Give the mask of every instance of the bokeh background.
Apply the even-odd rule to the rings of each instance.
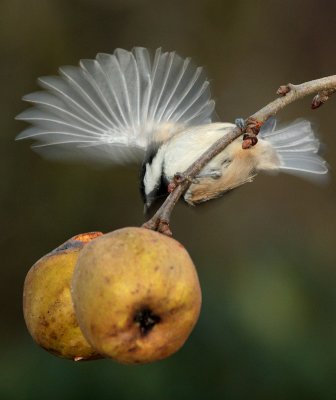
[[[335,73],[336,57],[336,5],[334,1],[296,0],[268,1],[184,0],[0,0],[0,76],[1,82],[0,103],[1,123],[0,146],[0,243],[1,267],[0,290],[0,398],[5,400],[74,399],[176,399],[336,399],[336,177],[335,120],[336,98],[312,113],[309,98],[291,105],[277,116],[285,122],[302,116],[313,121],[324,144],[323,150],[331,171],[328,185],[317,185],[286,175],[272,176],[260,175],[255,181],[212,203],[193,209],[180,204],[175,211],[172,223],[175,237],[187,247],[198,269],[203,291],[203,307],[199,323],[183,349],[169,359],[151,365],[131,367],[119,365],[110,360],[76,363],[56,358],[39,348],[28,335],[23,319],[21,302],[23,281],[30,266],[40,257],[77,233],[98,230],[106,232],[123,226],[140,225],[143,221],[142,206],[138,191],[138,174],[135,166],[100,169],[84,164],[62,164],[44,160],[30,150],[28,142],[13,142],[24,125],[13,118],[27,106],[21,100],[22,95],[37,90],[36,77],[56,73],[59,65],[76,64],[80,58],[93,58],[97,52],[111,52],[117,47],[129,49],[136,45],[175,51],[204,66],[210,79],[220,118],[229,122],[238,116],[246,117],[273,99],[278,85],[289,82],[297,83]]]

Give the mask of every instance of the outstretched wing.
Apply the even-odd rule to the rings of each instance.
[[[29,122],[33,125],[22,132],[16,139],[35,139],[34,148],[52,157],[89,158],[99,162],[107,161],[117,163],[133,161],[141,157],[151,142],[165,140],[170,137],[178,130],[185,126],[198,125],[211,122],[215,102],[211,98],[209,84],[200,67],[193,66],[189,59],[183,59],[173,52],[163,52],[159,48],[152,59],[147,49],[136,47],[131,52],[117,48],[112,55],[101,53],[97,55],[95,60],[81,60],[79,67],[66,66],[59,69],[60,75],[39,78],[39,85],[46,90],[28,94],[23,99],[34,105],[30,108],[18,115],[17,119]]]

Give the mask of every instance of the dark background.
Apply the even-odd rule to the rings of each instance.
[[[220,118],[228,122],[239,116],[246,117],[273,99],[278,85],[289,82],[298,83],[335,73],[336,53],[336,3],[332,1],[301,0],[297,1],[128,0],[0,0],[1,91],[0,96],[1,129],[0,140],[0,256],[1,264],[0,399],[44,399],[195,399],[336,399],[336,231],[335,122],[336,98],[312,113],[309,98],[292,105],[278,115],[283,122],[303,117],[314,121],[324,145],[324,153],[331,170],[329,184],[320,186],[286,175],[272,176],[260,175],[252,185],[248,184],[219,200],[195,209],[180,204],[175,210],[172,223],[175,237],[187,247],[198,269],[203,291],[203,307],[199,322],[184,348],[169,359],[151,365],[131,367],[119,365],[110,360],[76,363],[56,358],[36,346],[28,335],[22,316],[21,302],[23,281],[28,269],[37,259],[77,233],[98,230],[106,232],[124,226],[139,225],[143,222],[142,205],[138,193],[137,170],[132,167],[97,169],[88,165],[60,164],[44,160],[30,150],[28,142],[14,143],[15,137],[25,125],[13,120],[26,106],[20,100],[23,95],[37,89],[36,77],[56,73],[59,65],[76,64],[80,58],[93,58],[97,52],[111,52],[117,47],[129,49],[136,45],[177,51],[181,56],[190,56],[207,70]]]

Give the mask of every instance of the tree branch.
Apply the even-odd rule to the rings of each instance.
[[[328,100],[331,95],[336,91],[336,75],[331,76],[307,82],[297,85],[290,84],[281,86],[276,93],[282,97],[280,97],[268,104],[252,115],[245,121],[245,129],[241,130],[238,126],[229,131],[226,135],[213,144],[210,148],[205,151],[200,158],[189,167],[181,176],[177,177],[171,184],[172,191],[161,206],[150,220],[143,224],[143,227],[158,231],[169,236],[173,236],[169,226],[171,213],[175,205],[191,184],[192,179],[206,166],[208,162],[221,152],[233,141],[245,132],[242,148],[246,149],[256,144],[257,140],[256,136],[258,133],[262,124],[269,118],[291,103],[308,95],[317,94],[314,98],[312,104],[313,109],[318,107]]]

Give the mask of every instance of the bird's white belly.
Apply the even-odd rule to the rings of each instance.
[[[166,148],[164,154],[164,162],[163,166],[165,175],[170,179],[178,172],[182,173],[193,163],[215,142],[226,134],[227,130],[227,124],[222,124],[225,129],[212,129],[208,126],[200,127],[195,128],[195,131],[190,130],[179,135],[174,138],[166,144]],[[215,168],[218,162],[217,156],[208,163],[204,170],[210,170]]]

